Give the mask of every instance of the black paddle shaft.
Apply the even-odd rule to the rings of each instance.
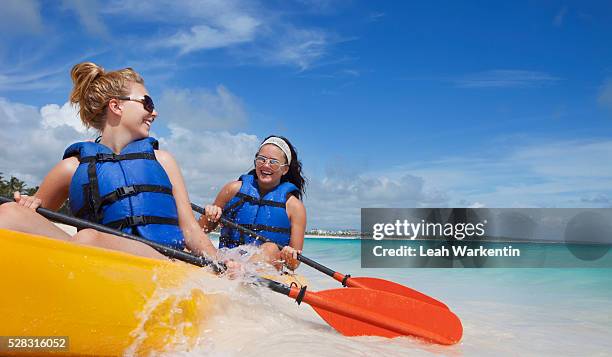
[[[263,242],[267,242],[276,244],[279,249],[282,250],[282,246],[271,241],[267,238],[262,236],[256,232],[240,225],[225,218],[221,216],[220,220],[223,224],[239,230],[249,235],[253,238],[259,240]],[[314,268],[318,270],[331,277],[334,277],[335,271],[316,262],[298,253],[297,259],[305,264]],[[192,209],[201,214],[205,214],[205,210],[201,207],[192,203]]]
[[[165,256],[183,261],[200,267],[211,266],[215,271],[219,272],[225,270],[224,264],[220,263],[216,263],[204,257],[171,248],[145,239],[141,237],[123,232],[119,230],[110,228],[106,226],[78,218],[65,215],[45,208],[39,207],[36,211],[43,216],[54,221],[74,226],[78,229],[82,229],[91,228],[101,232],[119,236],[143,243],[155,249]],[[0,204],[14,202],[12,199],[0,196]]]

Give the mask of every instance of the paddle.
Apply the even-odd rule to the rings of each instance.
[[[369,335],[391,337],[410,335],[420,337],[436,343],[447,345],[457,343],[461,338],[463,329],[459,318],[450,311],[421,301],[385,292],[365,289],[334,289],[316,292],[306,291],[306,287],[299,288],[286,285],[266,278],[258,277],[257,282],[276,292],[294,299],[299,303],[306,302],[331,326],[344,335],[349,336]],[[185,252],[173,249],[144,239],[140,237],[81,219],[68,216],[43,208],[37,208],[37,212],[48,219],[82,228],[90,228],[146,244],[168,256],[200,267],[217,265],[211,260]],[[13,201],[0,196],[0,204]]]
[[[146,244],[168,257],[179,260],[202,267],[205,266],[211,266],[217,273],[225,270],[224,264],[214,262],[202,256],[198,256],[182,251],[176,250],[158,243],[147,240],[141,237],[123,232],[119,230],[113,229],[103,225],[59,213],[55,211],[39,207],[36,212],[52,221],[67,224],[75,227],[81,229],[91,228],[101,232],[119,236]],[[6,197],[0,196],[0,204],[14,202],[14,200]]]
[[[345,275],[320,264],[298,253],[297,259],[307,265],[312,267],[342,283],[343,286],[383,291],[415,299],[444,308],[448,309],[447,305],[431,297],[420,292],[400,284],[390,281],[378,278],[364,277],[352,277],[349,274]],[[265,242],[273,242],[254,231],[244,227],[221,216],[220,220],[223,224],[239,230],[258,240]],[[201,207],[192,203],[192,209],[199,213],[204,214],[205,210]],[[284,248],[277,244],[278,249]]]

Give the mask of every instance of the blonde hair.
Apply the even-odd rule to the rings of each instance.
[[[140,75],[131,68],[126,68],[110,72],[105,72],[103,68],[92,62],[84,62],[75,65],[71,71],[71,76],[74,86],[70,95],[70,102],[74,105],[78,105],[79,116],[84,125],[88,128],[92,127],[99,130],[103,130],[106,120],[106,106],[111,99],[121,96],[125,96],[129,94],[129,85],[133,83],[138,83],[144,85],[144,81]]]

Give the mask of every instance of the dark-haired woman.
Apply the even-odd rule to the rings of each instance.
[[[270,136],[264,140],[255,156],[254,163],[255,168],[235,181],[227,183],[218,194],[213,204],[206,206],[205,213],[200,219],[199,223],[206,231],[214,230],[222,216],[244,227],[254,230],[272,242],[262,243],[239,230],[225,226],[221,230],[219,248],[232,248],[245,244],[261,245],[261,254],[253,259],[263,260],[281,270],[283,261],[287,268],[294,270],[299,264],[297,257],[303,247],[306,222],[306,211],[301,199],[304,192],[305,180],[302,175],[302,168],[295,149],[286,138],[279,136]]]

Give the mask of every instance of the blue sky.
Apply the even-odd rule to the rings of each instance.
[[[84,132],[66,100],[71,87],[69,70],[76,62],[91,60],[110,70],[130,66],[141,72],[161,113],[152,130],[182,166],[193,201],[202,203],[212,200],[219,186],[248,170],[257,143],[271,132],[287,136],[296,145],[310,181],[306,201],[310,228],[357,228],[360,207],[612,207],[612,45],[612,4],[606,1],[428,2],[314,1],[109,1],[28,1],[4,1],[0,19],[0,122],[0,172],[21,176],[36,186],[69,143],[95,134]]]

